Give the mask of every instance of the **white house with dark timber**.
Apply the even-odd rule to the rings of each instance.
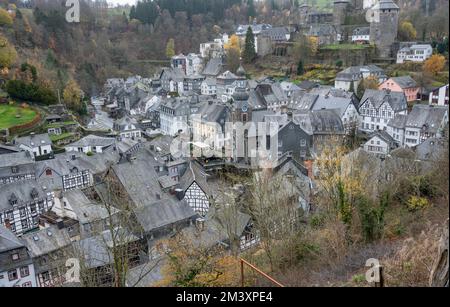
[[[184,194],[184,199],[195,212],[204,217],[208,213],[210,206],[211,192],[207,180],[208,176],[202,168],[197,162],[191,161],[185,173],[182,177],[180,181],[181,189]]]

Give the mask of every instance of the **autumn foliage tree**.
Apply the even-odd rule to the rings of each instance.
[[[181,233],[165,242],[167,261],[162,269],[163,279],[155,285],[158,286],[195,287],[230,287],[239,285],[239,262],[237,258],[226,254],[223,248],[213,246],[211,247],[202,246],[194,243],[190,237]]]
[[[417,32],[413,25],[410,21],[403,21],[400,25],[398,33],[399,39],[403,41],[408,41],[413,40],[417,38]]]
[[[63,93],[63,97],[64,101],[68,108],[69,108],[73,110],[79,110],[81,109],[82,99],[81,89],[75,80],[70,80],[66,86]]]
[[[175,42],[173,38],[172,38],[168,40],[166,47],[166,57],[168,58],[172,58],[175,54]]]
[[[445,57],[441,55],[435,54],[425,61],[423,68],[424,72],[434,75],[436,75],[445,68]]]
[[[0,36],[0,69],[9,68],[15,61],[17,57],[17,53],[14,47],[10,45],[10,44],[6,38],[1,35]]]
[[[5,9],[1,8],[0,9],[0,26],[8,26],[13,24],[13,20],[11,16]]]
[[[226,52],[226,60],[228,67],[230,71],[235,72],[239,68],[241,51],[239,37],[236,35],[232,35],[229,40],[228,44],[225,44],[224,48]]]

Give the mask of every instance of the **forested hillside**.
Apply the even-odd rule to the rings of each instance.
[[[104,0],[81,0],[81,23],[68,23],[65,19],[66,8],[63,0],[46,1],[42,0],[31,0],[25,5],[19,0],[1,0],[0,4],[3,9],[0,15],[0,28],[2,45],[1,64],[3,79],[13,79],[23,74],[22,64],[30,64],[35,70],[36,78],[40,84],[49,89],[62,91],[70,79],[75,79],[85,93],[95,95],[106,78],[138,74],[151,77],[159,67],[167,65],[166,44],[172,38],[175,44],[175,53],[198,52],[199,44],[215,38],[221,32],[233,33],[237,24],[248,23],[251,18],[275,25],[286,25],[298,18],[298,6],[305,1],[275,0],[256,1],[250,0],[195,0],[183,1],[171,0],[139,1],[136,6],[108,8]],[[416,31],[416,38],[422,40],[430,40],[442,38],[448,31],[448,17],[446,9],[436,10],[441,6],[448,9],[448,1],[434,0],[400,0],[399,4],[402,8],[401,21],[411,21]],[[331,8],[331,1],[309,0],[308,4],[323,8]],[[426,7],[428,11],[428,17],[420,15]]]

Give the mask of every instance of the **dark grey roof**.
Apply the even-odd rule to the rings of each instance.
[[[47,192],[49,191],[44,190],[40,183],[35,180],[26,180],[24,181],[16,182],[3,185],[0,186],[0,211],[7,210],[12,208],[9,201],[13,194],[17,199],[17,205],[21,206],[20,205],[34,201],[34,199],[31,195],[31,191],[36,191],[39,199],[47,198]]]
[[[1,224],[0,225],[0,253],[20,248],[24,246],[24,245],[11,231]]]
[[[127,287],[147,287],[151,286],[155,283],[163,279],[164,277],[162,270],[165,264],[164,261],[160,261],[160,259],[151,261],[133,268],[130,268],[127,273]]]
[[[41,231],[26,234],[21,237],[26,246],[30,251],[33,257],[38,257],[61,249],[69,246],[71,243],[70,237],[66,229],[59,229],[55,226],[53,226],[48,228],[40,230]]]
[[[416,81],[409,76],[402,76],[398,77],[392,77],[391,79],[403,89],[419,87],[418,86],[416,82]]]
[[[399,10],[399,9],[398,5],[393,2],[392,0],[378,0],[380,1],[371,8],[375,10],[378,9],[382,10],[389,9]]]
[[[185,173],[182,177],[180,181],[181,190],[186,191],[195,181],[201,189],[209,196],[212,196],[213,191],[211,189],[207,181],[209,176],[198,162],[194,161],[190,161],[188,168]]]
[[[351,98],[332,97],[328,96],[319,96],[315,103],[314,104],[312,110],[330,109],[334,109],[339,110],[340,117],[341,116],[343,116],[348,108],[353,102]]]
[[[21,137],[15,139],[15,143],[19,145],[24,145],[32,148],[38,146],[51,145],[52,143],[47,133],[43,134],[38,134]]]
[[[417,127],[425,130],[429,133],[436,133],[441,128],[443,120],[447,116],[448,118],[448,106],[442,106],[422,105],[416,104],[418,105],[414,105],[412,110],[409,114],[406,123],[406,127]]]
[[[114,138],[106,137],[102,137],[94,135],[88,135],[77,141],[66,146],[72,147],[76,147],[95,146],[107,147],[114,144],[115,140]]]
[[[287,41],[287,37],[286,36],[290,34],[289,30],[285,27],[274,27],[262,31],[261,34],[263,36],[269,37],[271,40],[276,41]]]
[[[167,79],[181,82],[185,78],[185,74],[180,68],[176,67],[175,68],[171,67],[169,68],[163,68],[161,73],[160,77],[163,77]]]
[[[358,27],[353,30],[353,35],[369,35],[370,33],[370,27]]]
[[[124,187],[133,202],[135,207],[145,206],[159,200],[158,197],[163,197],[163,192],[159,184],[158,179],[161,176],[156,173],[155,167],[159,167],[159,164],[149,155],[143,153],[137,155],[136,159],[130,162],[113,165],[113,169],[120,182]]]
[[[443,139],[433,138],[429,138],[414,148],[416,155],[417,159],[425,161],[438,160],[442,158],[442,154],[448,149],[448,142]]]
[[[372,65],[358,66],[352,66],[345,69],[340,72],[336,75],[336,80],[339,81],[351,81],[360,80],[363,76],[363,72],[368,72],[371,74],[376,74],[381,76],[385,76],[384,70],[379,67],[371,64]]]
[[[394,92],[387,90],[379,90],[367,89],[364,94],[360,102],[360,106],[368,101],[373,104],[377,110],[383,103],[387,102],[395,112],[403,111],[407,109],[407,101],[405,96],[403,92]]]
[[[214,58],[210,59],[202,73],[203,75],[208,76],[218,76],[222,70],[223,67],[222,60],[221,58]]]
[[[167,198],[165,199],[156,201],[150,204],[147,204],[134,210],[134,212],[139,223],[146,233],[160,228],[174,224],[181,221],[186,220],[196,215],[196,214],[186,201],[179,201],[173,198]]]
[[[110,229],[99,234],[99,235],[87,238],[73,243],[73,246],[76,256],[84,258],[84,265],[88,268],[102,267],[107,265],[113,263],[113,256],[110,249],[113,247],[113,243]],[[117,228],[113,230],[117,246],[124,245],[128,243],[137,241],[138,238],[123,228]]]
[[[245,35],[247,32],[249,27],[251,27],[254,34],[258,34],[263,31],[268,29],[272,28],[272,26],[268,24],[252,24],[250,25],[239,25],[237,29],[236,30],[236,34],[239,35]]]
[[[316,110],[314,111],[306,111],[295,113],[293,116],[294,122],[300,125],[301,128],[311,135],[316,134],[344,134],[344,127],[340,116],[336,110]]]
[[[113,215],[119,212],[119,210],[113,207],[110,207],[109,210],[102,204],[96,203],[88,199],[86,195],[80,190],[73,190],[64,192],[64,197],[66,198],[68,203],[73,210],[77,217],[76,219],[81,223],[79,224],[85,224],[94,222],[104,220]]]
[[[17,166],[34,163],[34,161],[28,151],[22,151],[18,152],[5,154],[0,155],[0,168],[4,167]]]
[[[310,36],[333,36],[337,34],[337,31],[334,25],[330,24],[313,24],[315,25],[311,25],[308,34]]]
[[[396,128],[400,128],[404,129],[405,127],[408,116],[406,115],[400,114],[396,114],[394,118],[389,121],[388,126],[394,127]]]
[[[374,137],[378,137],[385,141],[388,145],[392,146],[395,142],[391,135],[390,135],[385,131],[377,131],[373,133],[369,136],[369,140],[370,139]]]

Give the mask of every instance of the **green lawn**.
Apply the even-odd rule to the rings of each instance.
[[[19,125],[25,124],[32,121],[37,115],[37,112],[31,109],[26,109],[21,107],[17,105],[8,105],[0,104],[0,129],[4,129]]]
[[[71,133],[64,133],[60,135],[50,135],[50,138],[52,142],[56,142],[73,136],[75,134]]]
[[[361,50],[370,47],[370,45],[366,45],[356,44],[344,43],[346,44],[337,44],[327,45],[319,49],[328,50]]]

